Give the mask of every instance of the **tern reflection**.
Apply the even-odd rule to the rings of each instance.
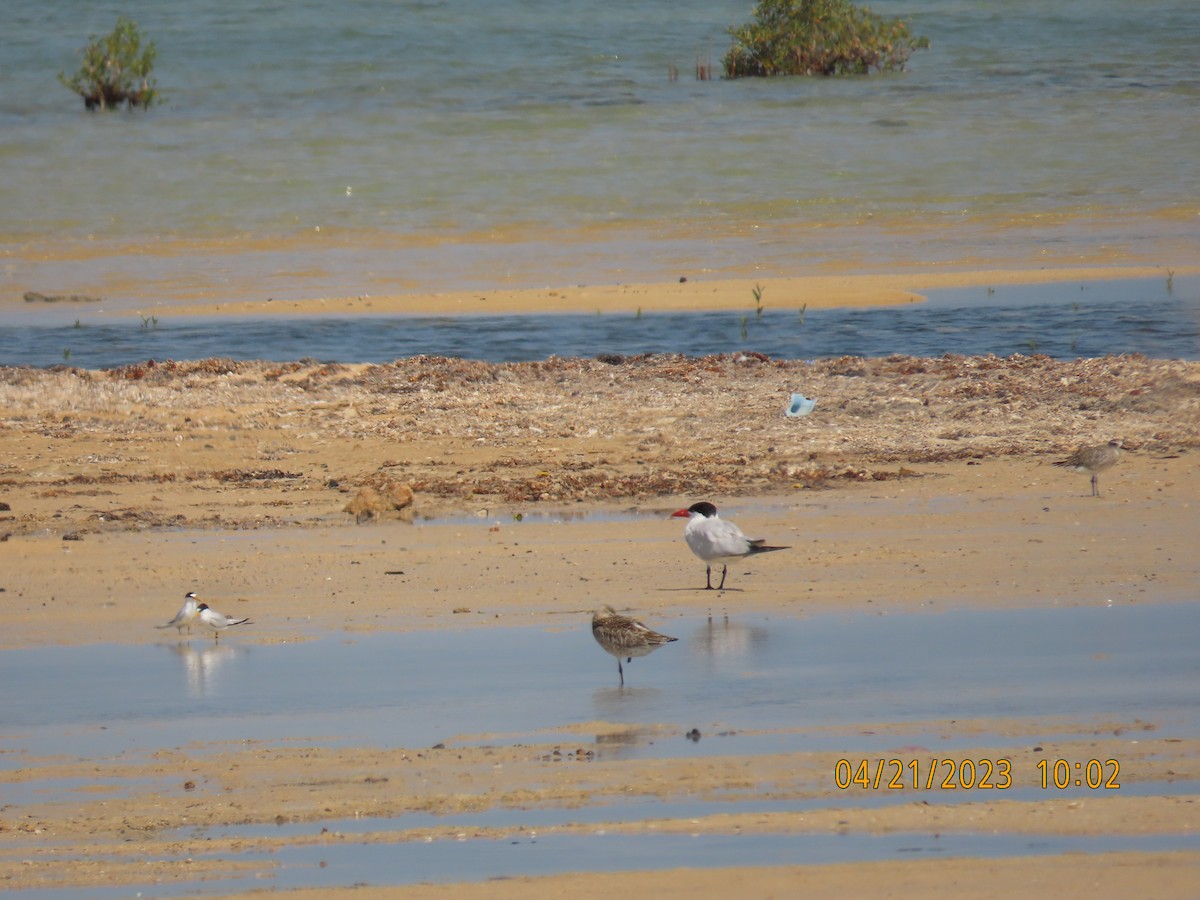
[[[710,619],[696,630],[688,645],[690,650],[700,656],[705,657],[710,666],[716,667],[723,663],[744,662],[756,655],[768,642],[769,632],[766,627],[746,625],[726,618],[721,619]]]
[[[179,643],[172,649],[179,656],[184,669],[187,694],[189,698],[198,699],[214,697],[218,695],[222,668],[232,658],[246,651],[242,648],[218,644],[204,645],[200,650],[188,643]]]

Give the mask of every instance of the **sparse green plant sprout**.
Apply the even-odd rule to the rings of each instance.
[[[1031,355],[1036,354],[1039,344],[1036,339],[1027,339],[1026,344],[1029,349]]]
[[[802,325],[804,324],[807,307],[807,302],[798,309],[799,324]]]
[[[130,108],[139,107],[148,108],[157,97],[154,78],[151,74],[156,55],[154,42],[143,40],[137,23],[122,16],[111,33],[103,37],[92,36],[82,51],[83,62],[79,71],[70,77],[64,72],[59,72],[59,80],[68,88],[81,96],[88,110],[114,110],[125,104]]]
[[[748,335],[748,325],[749,317],[744,315],[741,317],[740,330],[741,339],[746,339]]]
[[[877,14],[848,0],[760,0],[753,12],[755,21],[729,30],[734,43],[722,61],[727,78],[785,75],[864,75],[872,71],[902,71],[913,50],[929,47],[928,38],[910,35],[907,21]]]
[[[82,328],[82,324],[80,319],[77,318],[74,324],[74,328]]]
[[[158,322],[157,317],[152,315],[148,316],[141,316],[142,322],[142,328],[149,330],[157,327]]]
[[[1167,270],[1166,289],[1167,294],[1169,295],[1173,293],[1173,277],[1174,273],[1172,269],[1168,268]]]
[[[752,291],[756,306],[756,316],[761,318],[764,309],[762,301],[762,297],[765,289],[763,287],[756,283]]]
[[[71,354],[70,348],[64,348],[63,353],[63,357],[64,361],[69,361]]]

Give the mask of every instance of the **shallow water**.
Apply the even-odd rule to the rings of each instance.
[[[86,37],[112,29],[113,7],[79,0],[16,4],[0,66],[6,89],[0,97],[0,241],[17,250],[0,272],[15,291],[94,292],[113,287],[153,300],[198,290],[220,298],[358,295],[386,291],[658,280],[706,271],[774,274],[833,261],[978,259],[984,250],[1029,258],[1040,250],[1139,248],[1169,232],[1194,235],[1194,218],[1152,215],[1188,203],[1200,181],[1200,120],[1193,114],[1200,88],[1191,52],[1200,39],[1200,11],[1192,0],[1083,0],[1067,5],[1021,0],[876,0],[873,9],[906,18],[933,42],[903,73],[856,79],[694,80],[696,57],[721,58],[729,29],[750,19],[747,0],[640,0],[528,2],[515,0],[293,2],[281,20],[278,4],[198,0],[182,9],[150,0],[127,0],[120,6],[158,46],[157,74],[164,102],[147,113],[94,116],[56,80],[59,70],[73,71]],[[255,238],[351,238],[258,252]],[[21,252],[28,241],[81,248],[63,258]],[[219,241],[197,251],[155,253],[166,241]]]
[[[777,866],[885,860],[930,860],[958,857],[992,858],[1073,853],[1193,851],[1200,843],[1200,838],[1170,835],[1106,837],[1036,836],[1003,836],[979,834],[797,835],[612,835],[604,834],[525,836],[515,839],[385,843],[331,843],[316,847],[287,847],[268,854],[248,852],[237,857],[274,868],[272,876],[206,880],[202,883],[134,885],[123,888],[57,889],[52,896],[61,900],[105,898],[162,897],[252,890],[338,887],[462,881],[472,869],[496,879],[586,871],[633,872],[680,867]],[[42,891],[6,891],[6,897],[43,898]],[[636,883],[626,893],[637,896]],[[204,853],[192,853],[194,859],[204,859]]]
[[[1200,359],[1200,278],[1175,278],[1169,288],[1165,279],[1013,286],[932,292],[928,302],[895,307],[804,311],[787,306],[786,298],[772,298],[760,318],[749,305],[746,312],[489,316],[405,316],[333,318],[162,319],[152,326],[128,319],[118,322],[56,309],[56,324],[0,325],[0,364],[44,366],[64,364],[94,369],[154,360],[218,357],[287,361],[308,358],[329,362],[382,362],[422,354],[506,362],[541,360],[553,355],[585,357],[663,352],[699,355],[756,351],[778,358],[802,359],[848,355],[875,357],[896,353],[919,356],[1038,353],[1059,359],[1137,352],[1155,358]]]
[[[478,626],[456,631],[321,636],[296,644],[253,645],[247,633],[229,635],[218,647],[208,638],[129,646],[92,645],[0,651],[1,768],[20,769],[30,757],[143,759],[160,748],[186,747],[194,755],[242,741],[419,748],[530,743],[589,748],[601,759],[836,750],[849,757],[946,757],[977,746],[997,751],[1076,737],[1055,732],[1071,726],[1109,731],[1115,723],[1145,723],[1156,739],[1200,737],[1200,705],[1194,700],[1200,665],[1194,646],[1200,611],[1194,604],[1087,607],[836,615],[668,619],[651,623],[681,639],[626,666],[626,686],[619,688],[613,659],[594,644],[585,615],[559,628]],[[273,887],[389,884],[680,866],[772,865],[956,855],[987,856],[1199,848],[1197,836],[887,835],[609,835],[601,823],[740,812],[786,812],[828,807],[828,797],[775,801],[690,797],[668,800],[613,800],[578,810],[499,808],[445,816],[409,812],[395,818],[180,829],[192,857],[202,858],[205,838],[306,835],[328,829],[349,839],[221,858],[259,862]],[[81,782],[69,778],[5,786],[9,803],[69,801]],[[359,832],[462,826],[462,839],[361,844],[352,839]],[[1144,782],[1125,765],[1123,795],[1195,794],[1195,781]],[[55,892],[62,897],[194,894],[196,884]],[[912,802],[912,794],[849,790],[836,801],[847,808]],[[950,721],[978,724],[992,718],[1027,721],[1035,732],[955,731]],[[1045,799],[1035,771],[1015,771],[1007,800]],[[617,735],[564,734],[558,728],[595,720],[629,725]],[[204,884],[205,892],[264,886],[262,873]],[[526,828],[516,839],[467,839],[473,828]],[[596,825],[590,834],[537,836],[536,829],[571,823]],[[977,801],[979,791],[938,792],[930,798],[941,804]],[[1052,795],[1084,798],[1096,792],[1077,786]],[[887,734],[874,733],[883,721],[901,725]],[[145,790],[141,781],[117,789]]]
[[[207,637],[134,646],[89,645],[0,652],[0,678],[9,688],[0,701],[0,716],[6,724],[1,765],[13,768],[23,754],[116,755],[199,741],[316,739],[326,744],[427,747],[439,742],[503,743],[575,723],[600,720],[629,724],[627,737],[600,741],[597,752],[616,757],[741,753],[748,741],[777,752],[825,745],[805,729],[873,723],[1009,717],[1154,721],[1177,737],[1200,736],[1200,707],[1193,692],[1200,667],[1192,639],[1200,620],[1195,605],[1110,605],[1092,607],[836,616],[668,620],[651,623],[681,639],[627,665],[625,688],[619,688],[615,660],[595,645],[585,616],[560,630],[479,626],[467,630],[327,636],[297,644],[257,645],[234,633],[218,645]],[[669,747],[639,728],[660,723],[679,727]],[[777,736],[715,736],[720,732],[780,730]],[[693,727],[703,735],[696,743],[682,738]]]
[[[1192,835],[1132,835],[1079,837],[1058,835],[908,834],[881,835],[767,834],[624,835],[610,834],[523,836],[519,839],[416,842],[392,844],[327,844],[317,847],[288,847],[273,853],[244,853],[239,858],[278,868],[269,877],[205,881],[201,890],[194,884],[149,884],[121,889],[108,888],[74,889],[64,892],[20,890],[7,895],[34,900],[127,898],[136,889],[139,896],[177,896],[246,890],[348,887],[352,884],[383,884],[463,881],[465,869],[484,871],[492,878],[550,875],[575,871],[631,871],[726,866],[820,865],[885,859],[926,860],[965,857],[999,858],[1073,853],[1158,852],[1196,849],[1200,844]]]
[[[1200,31],[1200,14],[1189,0],[1087,0],[1062,9],[1027,0],[1010,0],[1002,10],[983,0],[878,0],[873,9],[906,18],[933,43],[901,74],[858,79],[694,80],[696,54],[722,56],[729,27],[748,21],[751,5],[743,0],[518,2],[514,0],[294,2],[281,22],[276,4],[198,0],[184,13],[151,0],[126,0],[121,7],[158,45],[157,72],[164,99],[148,116],[89,116],[54,75],[74,68],[86,36],[112,28],[114,13],[84,0],[44,0],[20,8],[0,69],[10,87],[0,102],[8,171],[0,198],[0,233],[162,234],[284,231],[316,225],[427,234],[520,222],[553,227],[623,218],[657,222],[825,218],[834,203],[863,211],[960,215],[972,207],[1020,211],[1178,201],[1179,187],[1200,179],[1192,107],[1200,87],[1188,53]],[[677,82],[667,79],[672,62],[683,71]]]

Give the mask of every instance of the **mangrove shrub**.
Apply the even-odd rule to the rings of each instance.
[[[128,107],[149,107],[156,98],[155,82],[151,74],[156,55],[156,48],[151,40],[144,43],[137,24],[124,17],[119,17],[115,28],[109,35],[102,37],[93,36],[82,51],[83,63],[79,71],[70,77],[60,71],[59,79],[65,86],[81,96],[87,109],[112,110],[126,103]]]
[[[911,36],[907,23],[899,19],[885,17],[845,0],[760,0],[754,11],[754,22],[729,30],[734,43],[722,61],[727,78],[782,75],[835,75],[868,74],[871,70],[882,71],[902,70],[912,51],[928,47],[928,38]]]

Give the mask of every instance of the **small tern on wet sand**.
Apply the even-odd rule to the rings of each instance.
[[[706,589],[711,590],[711,572],[713,562],[722,562],[721,580],[717,590],[723,590],[727,572],[727,561],[742,558],[759,553],[788,549],[784,546],[767,546],[764,539],[749,539],[734,522],[719,518],[715,505],[705,500],[673,513],[671,517],[685,517],[689,519],[684,530],[685,541],[693,553],[706,563]]]
[[[593,636],[604,650],[617,658],[621,687],[624,683],[621,658],[625,656],[626,662],[631,662],[633,657],[645,656],[664,644],[678,640],[654,631],[638,621],[619,614],[609,605],[605,605],[594,612],[592,624]]]
[[[1054,462],[1055,466],[1069,467],[1078,472],[1091,472],[1091,480],[1092,496],[1099,497],[1098,474],[1116,464],[1120,457],[1122,441],[1112,440],[1106,444],[1082,447],[1065,459]]]
[[[197,598],[195,592],[188,592],[185,596],[183,606],[171,621],[156,627],[160,629],[164,629],[175,626],[181,635],[185,625],[190,635],[191,631],[191,623],[197,617],[198,611]]]
[[[212,629],[214,634],[214,641],[219,640],[219,635],[222,630],[237,625],[249,623],[250,618],[236,618],[228,616],[210,608],[206,603],[200,603],[198,607],[198,617],[201,623]]]

